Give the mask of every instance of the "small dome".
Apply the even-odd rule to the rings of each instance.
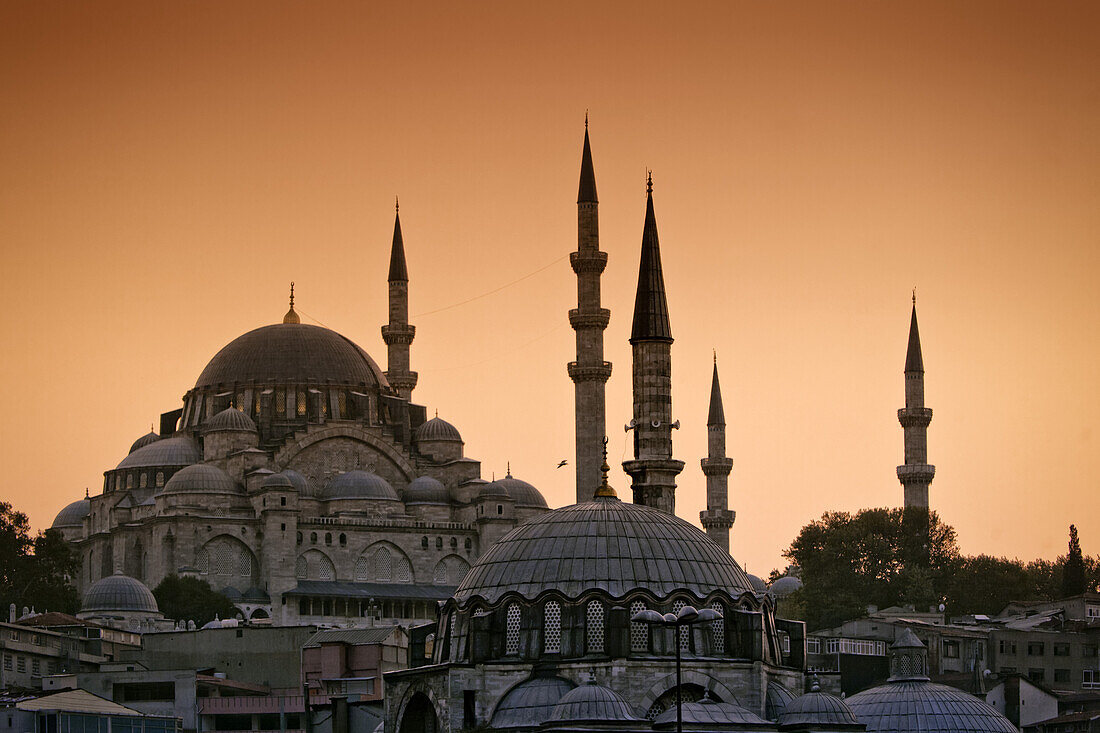
[[[802,587],[802,582],[799,578],[792,576],[785,576],[775,580],[768,588],[769,592],[777,597],[781,598],[789,595]]]
[[[747,576],[751,586],[752,590],[757,592],[762,593],[767,591],[767,587],[764,581],[759,577],[749,573]]]
[[[484,485],[479,491],[477,497],[478,499],[493,500],[511,500],[512,498],[500,481],[493,481]]]
[[[284,473],[274,473],[264,479],[261,483],[261,487],[267,489],[293,489],[295,488],[290,478]]]
[[[768,720],[775,721],[784,711],[789,703],[795,699],[795,695],[785,686],[774,680],[769,680],[767,686],[765,704],[765,715]]]
[[[437,416],[426,421],[416,428],[414,435],[415,442],[438,441],[462,442],[461,436],[456,427]]]
[[[328,482],[320,496],[321,500],[362,499],[399,500],[397,493],[386,480],[375,474],[360,470],[354,470],[338,475]]]
[[[549,727],[554,723],[573,723],[582,722],[603,723],[641,720],[627,702],[619,695],[609,688],[594,684],[587,684],[575,688],[564,695],[555,706],[548,721]]]
[[[550,718],[555,706],[574,686],[571,682],[560,677],[537,677],[516,685],[502,698],[493,714],[490,727],[495,730],[514,728],[522,728],[527,729],[538,726]]]
[[[135,450],[119,463],[115,470],[145,467],[157,467],[186,466],[200,461],[202,456],[194,440],[185,434],[180,434],[157,440]]]
[[[820,691],[816,683],[811,691],[789,702],[777,722],[781,729],[788,727],[820,727],[835,728],[839,726],[860,726],[860,722],[847,703],[839,698]]]
[[[710,729],[716,726],[721,726],[720,730],[726,730],[728,726],[735,726],[739,728],[756,727],[763,731],[774,730],[771,724],[748,710],[735,703],[718,702],[706,695],[702,700],[694,702],[686,702],[682,704],[682,720],[685,726],[690,726],[694,729]],[[676,708],[674,704],[655,718],[653,724],[654,730],[675,730],[677,715]]]
[[[215,466],[207,464],[195,464],[181,469],[170,478],[162,490],[161,494],[196,493],[240,493],[242,488],[223,470]]]
[[[216,414],[203,425],[204,432],[228,431],[243,432],[256,432],[257,428],[253,420],[244,412],[234,407],[229,407]]]
[[[158,605],[152,593],[147,586],[135,579],[120,573],[116,573],[93,583],[84,596],[80,613],[112,611],[117,612],[130,612],[159,613]]]
[[[130,448],[129,453],[132,453],[137,450],[153,443],[160,439],[159,435],[152,431],[137,439]]]
[[[86,498],[73,502],[63,508],[57,515],[50,528],[74,527],[78,527],[82,526],[83,519],[90,513],[90,500]]]
[[[299,473],[291,469],[286,469],[281,473],[289,479],[294,488],[298,491],[300,495],[312,495],[309,489],[307,480]]]
[[[450,504],[449,494],[445,486],[437,479],[427,476],[421,476],[410,482],[404,493],[404,500],[406,505],[415,504]]]
[[[516,503],[516,507],[537,508],[547,509],[548,506],[542,494],[532,485],[524,481],[511,477],[510,471],[503,480],[496,481]]]
[[[926,681],[910,681],[886,682],[888,683],[859,693],[847,699],[847,704],[869,733],[923,733],[927,731],[950,731],[954,733],[1018,733],[1018,729],[1003,715],[979,698],[955,688]]]

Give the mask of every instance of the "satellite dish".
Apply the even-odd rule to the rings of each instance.
[[[941,613],[945,611],[945,604],[941,603],[940,603],[938,607],[939,612],[941,612]]]

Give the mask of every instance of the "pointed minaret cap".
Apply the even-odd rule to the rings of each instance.
[[[399,217],[399,201],[395,200],[395,221],[391,252],[388,280],[390,282],[401,281],[408,282],[408,277],[404,249]]]
[[[725,422],[723,404],[720,389],[719,379],[715,353],[709,411],[707,425],[710,426],[725,426]]]
[[[594,493],[594,499],[607,499],[618,500],[617,495],[613,488],[609,485],[608,476],[610,467],[607,461],[607,448],[608,438],[605,436],[603,440],[603,462],[600,469],[602,474],[601,483],[596,489]]]
[[[651,172],[647,176],[647,207],[643,232],[639,275],[630,343],[642,341],[660,341],[673,343],[664,286],[657,228],[655,218],[652,194],[652,180]]]
[[[598,203],[596,185],[588,132],[588,117],[586,111],[585,120],[585,131],[582,155],[578,199],[577,203]]]
[[[284,315],[283,324],[300,324],[300,318],[294,309],[294,283],[293,280],[290,284],[289,311]]]
[[[914,294],[907,352],[904,371],[907,372],[924,372],[922,355],[915,304],[915,292]]]

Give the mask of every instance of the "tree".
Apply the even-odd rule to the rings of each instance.
[[[235,617],[238,612],[235,606],[227,597],[213,590],[207,582],[196,578],[178,576],[173,574],[164,578],[153,591],[160,611],[168,618],[176,620],[193,621],[200,627],[218,617],[223,619]]]
[[[79,597],[70,579],[80,570],[80,558],[69,546],[58,531],[49,529],[32,538],[27,515],[15,510],[10,503],[0,501],[0,607],[6,609],[11,602],[18,608],[32,607],[39,611],[50,610],[74,613],[79,609]]]
[[[1069,528],[1069,535],[1068,552],[1063,564],[1061,593],[1063,597],[1079,595],[1086,591],[1088,582],[1086,568],[1079,541],[1077,529],[1072,523]]]
[[[982,555],[963,557],[953,576],[946,585],[946,606],[949,614],[977,614],[996,615],[1010,602],[1032,600],[1041,598],[1033,575],[1021,561]]]

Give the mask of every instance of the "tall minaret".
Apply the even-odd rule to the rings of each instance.
[[[388,358],[386,376],[389,383],[403,399],[411,399],[411,393],[417,383],[418,374],[410,370],[410,347],[415,335],[415,327],[408,323],[408,276],[399,217],[399,203],[395,203],[395,221],[388,278],[389,284],[389,323],[381,328],[383,339],[387,346]]]
[[[578,503],[592,500],[595,491],[601,482],[600,471],[605,430],[605,384],[612,371],[612,363],[604,361],[603,333],[609,323],[610,311],[601,307],[601,275],[606,266],[607,253],[599,250],[598,204],[586,114],[578,198],[578,250],[570,254],[571,265],[577,275],[578,291],[578,308],[569,310],[569,321],[576,333],[576,361],[568,363],[568,372],[575,385],[576,497]]]
[[[728,553],[730,548],[729,541],[730,530],[735,520],[735,512],[728,509],[728,477],[732,469],[733,461],[726,456],[725,420],[715,354],[708,420],[708,457],[701,460],[702,471],[706,477],[707,493],[707,509],[700,513],[701,523],[709,537],[718,544]]]
[[[915,306],[915,293],[914,297],[907,353],[904,370],[905,386],[905,408],[898,411],[898,418],[904,430],[904,465],[897,466],[897,475],[904,489],[904,508],[929,508],[928,490],[935,473],[935,466],[927,464],[927,429],[932,417],[932,410],[924,406],[924,369]]]
[[[634,416],[629,427],[634,429],[634,460],[623,462],[624,471],[632,476],[633,502],[657,508],[671,514],[675,513],[675,478],[683,470],[684,462],[672,459],[672,428],[679,425],[672,423],[671,364],[671,345],[673,341],[667,307],[653,203],[651,176],[647,176],[647,207],[643,231],[639,275],[631,336]]]

